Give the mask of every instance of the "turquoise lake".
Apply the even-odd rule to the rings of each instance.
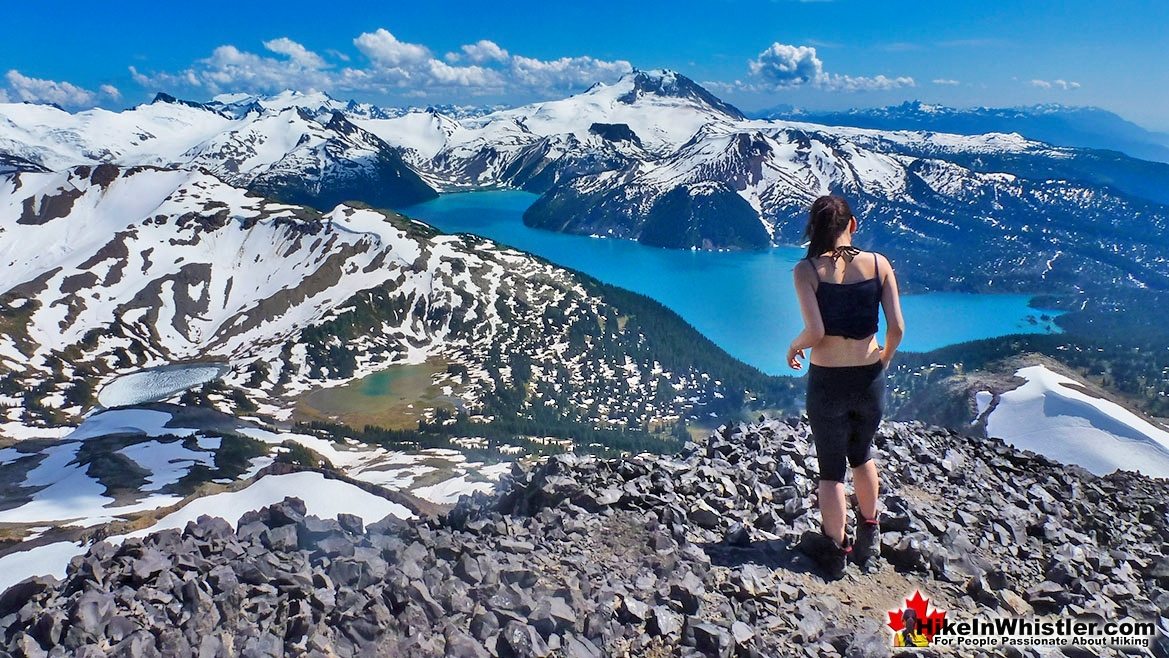
[[[632,241],[571,235],[529,228],[522,223],[522,212],[537,198],[534,194],[508,190],[445,194],[434,200],[402,209],[406,213],[449,233],[473,233],[545,258],[557,264],[584,272],[604,282],[642,293],[669,307],[733,356],[772,374],[795,374],[783,362],[787,345],[803,326],[791,281],[791,270],[804,253],[798,247],[778,247],[762,252],[713,252],[670,250],[644,246]],[[901,350],[926,351],[957,343],[1009,334],[1059,332],[1051,319],[1059,312],[1031,309],[1028,295],[1000,294],[930,293],[901,297],[907,328]]]

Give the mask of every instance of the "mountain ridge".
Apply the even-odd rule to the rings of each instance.
[[[287,422],[294,400],[310,388],[340,385],[391,366],[441,359],[462,367],[437,375],[467,415],[490,414],[483,406],[596,427],[619,421],[637,428],[674,423],[701,408],[720,409],[744,398],[745,390],[790,400],[789,388],[731,359],[661,306],[538,259],[472,236],[450,236],[398,214],[341,204],[328,213],[271,201],[197,171],[103,165],[54,172],[0,175],[0,259],[6,266],[0,289],[6,331],[0,339],[0,377],[17,401],[6,418],[51,421],[58,413],[81,414],[73,390],[86,383],[93,390],[118,372],[189,359],[228,361],[237,368],[227,382],[265,415]],[[614,379],[602,401],[586,385],[587,381]],[[563,402],[557,410],[540,405],[545,396]]]
[[[1120,151],[1141,159],[1169,162],[1169,134],[1148,130],[1109,111],[1095,106],[1071,106],[1054,103],[1012,107],[987,107],[958,108],[912,100],[896,105],[874,108],[856,108],[840,111],[823,111],[801,110],[788,106],[751,113],[754,118],[802,120],[817,123],[889,130],[927,130],[963,134],[981,134],[989,132],[1017,132],[1030,138],[1058,145]]]
[[[120,114],[96,112],[75,114],[6,104],[10,124],[0,130],[0,149],[6,168],[55,169],[78,161],[204,168],[227,181],[279,199],[327,209],[345,200],[399,208],[442,191],[518,188],[542,195],[525,216],[530,226],[629,239],[671,248],[756,249],[801,242],[805,206],[822,193],[848,195],[864,219],[858,241],[887,253],[907,271],[909,285],[932,290],[1052,292],[1069,296],[1120,285],[1164,289],[1163,265],[1169,258],[1159,247],[1169,213],[1169,164],[1141,161],[1113,151],[1055,146],[1010,133],[963,135],[925,131],[887,131],[791,121],[754,121],[676,71],[636,71],[611,84],[599,84],[570,97],[459,118],[432,109],[398,114],[361,110],[323,94],[282,93],[268,98],[232,95],[206,106],[160,102]],[[987,262],[933,256],[973,244],[991,256]],[[1134,258],[1117,258],[1116,244],[1134,244]]]

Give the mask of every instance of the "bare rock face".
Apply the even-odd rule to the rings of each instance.
[[[13,655],[244,656],[466,656],[503,657],[888,655],[891,645],[887,613],[917,591],[954,616],[1045,613],[1112,620],[1169,618],[1169,483],[1125,472],[1101,477],[990,441],[914,424],[892,424],[881,430],[876,453],[883,477],[882,560],[873,570],[849,566],[843,579],[828,583],[795,547],[820,521],[813,502],[815,467],[806,424],[793,420],[727,427],[676,456],[641,455],[609,460],[559,455],[534,468],[516,467],[492,495],[475,494],[441,518],[363,524],[349,515],[332,522],[305,515],[304,505],[294,498],[247,515],[234,530],[222,520],[203,517],[185,527],[115,546],[102,542],[72,562],[64,580],[28,579],[0,595],[0,652]],[[1093,655],[1123,655],[1118,649],[1092,648]],[[1152,655],[1169,655],[1163,636]]]

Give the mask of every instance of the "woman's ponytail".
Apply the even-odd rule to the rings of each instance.
[[[834,249],[838,238],[846,229],[853,216],[850,206],[842,197],[825,195],[818,198],[812,204],[804,237],[808,240],[807,258],[817,257]]]

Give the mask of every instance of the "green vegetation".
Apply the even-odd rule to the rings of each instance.
[[[801,396],[799,380],[769,376],[731,357],[672,311],[652,299],[578,274],[575,278],[600,305],[570,295],[565,305],[548,305],[538,314],[524,292],[497,297],[494,310],[511,334],[489,346],[480,364],[490,379],[482,388],[481,404],[472,409],[452,408],[431,383],[444,372],[466,384],[467,369],[464,364],[439,362],[413,366],[394,366],[392,371],[306,396],[298,403],[296,419],[307,426],[378,444],[412,443],[424,447],[447,447],[450,437],[485,437],[493,442],[520,445],[534,437],[572,438],[578,450],[674,452],[689,433],[674,426],[677,418],[697,424],[737,421],[764,409],[793,412]],[[431,304],[390,284],[362,292],[346,302],[346,313],[301,332],[310,376],[347,377],[356,371],[355,341],[384,327],[414,322],[466,335],[474,335],[479,318],[460,308]],[[566,289],[562,279],[536,280],[527,294]],[[560,354],[547,356],[548,336],[563,336],[568,345]],[[635,365],[641,378],[631,385],[623,371],[627,363]],[[387,391],[370,391],[377,377],[392,378]],[[340,434],[336,423],[365,429]],[[557,448],[534,443],[531,452],[548,452]],[[438,416],[429,422],[421,413],[431,409]],[[650,395],[636,383],[649,384]]]
[[[435,360],[421,364],[392,366],[361,379],[340,386],[315,390],[298,400],[294,417],[298,420],[335,420],[354,427],[373,425],[390,429],[408,429],[416,427],[424,409],[450,407],[450,403],[442,400],[440,389],[432,384],[433,377],[448,370],[446,362]]]
[[[667,370],[705,372],[721,381],[725,397],[705,400],[700,411],[735,420],[746,410],[773,409],[794,413],[802,396],[802,382],[794,378],[766,375],[758,369],[732,357],[670,309],[644,295],[592,280],[591,287],[611,305],[626,314],[621,318],[624,331],[645,334],[645,342],[627,346],[635,361],[651,356],[659,360]]]
[[[245,436],[227,433],[217,435],[220,440],[219,448],[214,453],[214,469],[202,463],[193,464],[190,469],[172,488],[174,492],[180,495],[188,495],[194,492],[203,484],[214,479],[237,480],[250,468],[253,459],[268,454],[268,446],[264,442]],[[183,439],[183,446],[190,450],[199,451],[197,436],[190,436]],[[206,436],[214,436],[214,433],[202,433]]]
[[[324,457],[301,444],[293,441],[286,441],[281,444],[282,451],[278,452],[275,461],[281,463],[294,464],[302,467],[314,469],[333,469],[332,464]]]
[[[691,186],[679,186],[669,191],[654,202],[647,215],[638,241],[644,244],[670,248],[705,247],[710,244],[728,248],[763,249],[770,245],[770,236],[759,220],[758,212],[727,183],[707,181],[696,186],[706,188],[696,192]]]

